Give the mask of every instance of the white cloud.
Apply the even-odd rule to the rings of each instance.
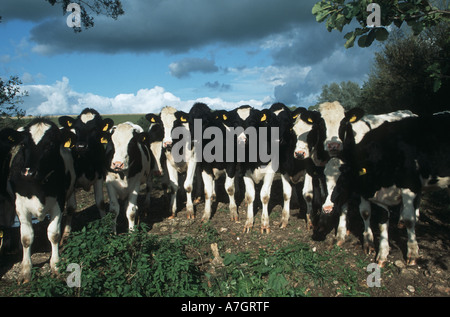
[[[86,107],[94,108],[102,114],[146,113],[159,113],[164,106],[172,106],[180,110],[188,111],[195,102],[203,102],[209,105],[213,109],[232,109],[237,107],[237,105],[248,104],[257,108],[261,108],[272,100],[269,96],[260,100],[253,99],[247,100],[242,100],[238,102],[228,101],[218,98],[203,97],[192,100],[183,100],[172,93],[167,91],[163,87],[157,86],[150,88],[145,88],[138,90],[136,94],[119,94],[112,98],[97,95],[90,93],[80,93],[75,91],[70,87],[68,77],[63,77],[61,81],[57,81],[52,85],[24,85],[23,89],[29,92],[29,96],[25,98],[23,106],[27,115],[59,115],[70,114],[77,115]]]

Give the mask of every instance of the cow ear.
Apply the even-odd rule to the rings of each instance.
[[[146,144],[149,144],[150,142],[150,134],[147,132],[142,132],[138,134],[138,142]]]
[[[16,145],[22,141],[23,139],[24,134],[23,133],[18,131],[11,128],[6,128],[0,131],[0,139],[2,142],[6,142],[8,145],[12,146]]]
[[[67,129],[61,129],[61,143],[64,147],[65,148],[72,148],[75,146],[76,140],[76,134]]]
[[[179,121],[183,123],[187,123],[188,121],[189,115],[185,112],[181,111],[177,111],[175,114],[175,116]]]
[[[345,112],[345,120],[346,120],[351,123],[354,123],[358,121],[363,117],[365,113],[363,109],[359,108],[353,108]]]
[[[300,114],[300,116],[301,120],[307,123],[312,125],[313,124],[317,121],[320,115],[318,112],[314,111],[305,111]]]
[[[114,125],[114,121],[113,120],[109,118],[106,118],[102,120],[102,126],[101,124],[102,131],[107,132],[105,131],[109,131]]]
[[[76,119],[69,116],[62,116],[58,118],[59,125],[60,124],[63,128],[67,128],[70,129],[73,125]]]
[[[105,144],[107,144],[109,142],[110,138],[110,133],[106,131],[102,131],[100,134],[100,143]]]
[[[307,111],[306,108],[302,107],[298,107],[298,108],[291,112],[292,116],[292,119],[295,120],[299,117],[302,113]]]
[[[151,123],[156,123],[158,120],[158,115],[151,113],[147,114],[146,113],[145,118]]]

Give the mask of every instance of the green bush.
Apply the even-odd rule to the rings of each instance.
[[[129,296],[137,297],[142,296],[200,296],[200,275],[192,261],[185,255],[183,242],[178,240],[172,241],[168,238],[161,238],[147,234],[148,230],[144,225],[127,234],[116,235],[112,233],[112,217],[109,215],[101,220],[95,221],[78,232],[73,232],[62,252],[59,266],[60,278],[55,278],[49,275],[35,277],[30,286],[29,296],[100,296],[104,297]],[[70,263],[77,263],[81,268],[81,287],[75,287],[71,288],[67,286],[66,279],[70,273],[65,271]]]

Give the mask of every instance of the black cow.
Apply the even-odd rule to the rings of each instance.
[[[88,192],[93,185],[94,189],[95,201],[101,217],[105,216],[105,206],[103,192],[103,183],[106,175],[105,166],[105,151],[104,146],[101,142],[101,133],[112,128],[114,123],[112,119],[107,118],[103,119],[99,113],[95,110],[90,108],[86,108],[75,118],[68,116],[63,116],[59,117],[59,122],[62,127],[76,134],[76,142],[73,147],[72,150],[76,175],[76,188],[82,188]],[[76,206],[76,196],[74,191],[70,199],[71,203],[69,207],[66,211],[66,223],[63,235],[63,239],[70,235],[72,217],[74,210],[70,206]]]
[[[393,204],[402,203],[401,219],[407,228],[408,238],[407,263],[414,265],[418,256],[418,246],[415,233],[416,212],[419,206],[421,192],[423,188],[438,187],[443,188],[450,186],[450,141],[448,137],[448,127],[450,123],[450,113],[440,115],[407,118],[394,122],[386,122],[379,127],[368,132],[360,142],[354,146],[352,152],[344,155],[344,163],[341,168],[341,175],[332,196],[332,201],[337,205],[353,202],[358,205],[362,217],[365,223],[364,240],[366,247],[373,244],[373,236],[369,223],[371,212],[370,201],[385,208]],[[381,266],[386,260],[389,250],[386,221],[381,226],[380,244],[377,259]]]
[[[75,181],[75,174],[72,157],[69,148],[73,145],[75,136],[70,131],[60,130],[52,121],[41,118],[32,120],[21,132],[15,132],[12,137],[21,139],[20,147],[13,159],[11,164],[10,179],[11,188],[15,196],[16,211],[20,222],[21,241],[23,248],[23,256],[21,278],[25,283],[31,279],[31,246],[33,242],[34,234],[31,220],[33,216],[41,221],[48,213],[50,217],[50,222],[47,229],[48,237],[51,243],[52,249],[50,264],[52,270],[57,271],[56,264],[59,260],[58,245],[60,238],[60,220],[67,198],[72,194]]]

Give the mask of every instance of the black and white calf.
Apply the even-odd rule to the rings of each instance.
[[[130,231],[134,228],[138,209],[137,202],[141,184],[147,184],[146,189],[147,193],[145,202],[145,206],[149,206],[150,200],[151,180],[150,176],[151,156],[149,142],[149,134],[139,126],[129,122],[125,122],[115,126],[102,137],[107,140],[106,153],[106,165],[107,173],[105,182],[110,200],[110,211],[114,213],[116,220],[120,210],[119,198],[126,202],[126,216],[128,220],[128,227]]]
[[[67,131],[61,130],[49,120],[38,118],[29,123],[22,131],[16,131],[11,137],[21,139],[20,147],[11,164],[10,181],[11,187],[15,197],[16,212],[20,222],[21,241],[23,248],[23,255],[21,275],[21,280],[28,282],[31,278],[31,248],[34,237],[34,233],[32,225],[32,216],[36,217],[40,221],[44,219],[46,215],[50,215],[50,222],[47,229],[48,238],[51,242],[52,250],[50,264],[52,271],[57,271],[56,264],[59,260],[58,245],[60,238],[60,226],[61,214],[64,209],[66,200],[72,193],[75,181],[75,174],[72,156],[69,149],[74,142],[74,135]]]
[[[363,219],[370,219],[371,211],[370,201],[386,208],[390,204],[402,203],[401,218],[407,229],[408,234],[407,251],[407,263],[414,265],[418,256],[418,246],[415,233],[416,211],[419,206],[421,191],[426,188],[448,188],[450,184],[450,141],[448,137],[448,127],[450,123],[450,114],[440,114],[435,116],[412,117],[393,122],[386,122],[379,127],[368,132],[360,142],[356,144],[351,155],[345,156],[345,160],[333,195],[335,204],[340,204],[354,200],[359,204],[359,209]],[[389,250],[387,231],[388,222],[382,224],[379,248],[377,259],[381,266],[386,260]],[[366,226],[364,236],[365,245],[373,244],[373,236],[370,226]],[[384,197],[383,189],[387,189],[388,197]]]
[[[171,218],[176,217],[177,205],[176,199],[179,186],[179,174],[186,173],[186,178],[184,184],[184,188],[186,192],[187,199],[186,206],[188,218],[194,218],[194,210],[192,198],[194,178],[196,167],[195,153],[194,148],[191,143],[192,138],[189,129],[188,114],[182,111],[179,111],[172,107],[168,106],[163,108],[160,114],[147,114],[146,117],[150,122],[161,122],[163,127],[164,135],[162,141],[162,149],[166,158],[166,166],[169,179],[169,185],[171,189]],[[174,147],[177,149],[176,153],[171,152]]]
[[[75,118],[68,116],[63,116],[59,118],[59,122],[62,127],[76,134],[76,142],[72,149],[76,178],[75,187],[83,189],[88,192],[93,185],[94,191],[95,201],[101,217],[105,216],[105,206],[103,192],[103,185],[106,173],[105,164],[105,151],[104,146],[101,142],[102,132],[106,131],[112,128],[114,121],[108,118],[103,119],[99,113],[95,110],[90,108],[86,108]],[[76,210],[66,209],[66,223],[63,235],[63,238],[68,236],[71,230],[72,213]],[[74,191],[70,198],[71,202],[70,206],[76,206],[76,196]]]
[[[397,111],[389,113],[376,115],[364,115],[364,111],[358,108],[354,108],[345,112],[344,118],[341,121],[339,129],[339,139],[343,144],[343,156],[348,155],[353,155],[353,147],[361,141],[366,133],[373,129],[375,129],[385,122],[392,122],[400,120],[404,118],[415,116],[412,112],[405,110]],[[325,166],[325,174],[328,194],[322,208],[322,216],[333,212],[334,205],[332,201],[332,195],[338,179],[340,175],[340,168],[343,163],[342,158],[342,154],[331,158]],[[340,210],[336,211],[339,216],[339,223],[336,234],[337,244],[340,245],[344,242],[347,231],[347,224],[348,204],[340,205]],[[388,194],[388,189],[383,189],[384,195],[395,196],[395,193]],[[365,220],[367,226],[369,222]]]

